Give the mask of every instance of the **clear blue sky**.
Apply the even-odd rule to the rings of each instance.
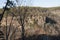
[[[35,6],[44,7],[51,7],[60,6],[60,0],[29,0],[31,1],[26,0],[26,4],[29,4],[27,5],[31,4],[31,6]],[[6,0],[0,0],[0,8],[2,8],[5,4]],[[24,4],[24,3],[23,2],[23,4]]]

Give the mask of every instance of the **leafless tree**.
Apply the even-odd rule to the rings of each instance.
[[[21,33],[22,37],[22,40],[26,40],[23,38],[25,38],[25,34],[24,36],[25,31],[24,27],[25,27],[24,21],[25,21],[27,9],[28,8],[24,7],[24,13],[21,13],[21,11],[18,11],[20,16],[20,23],[22,27],[21,26],[22,30],[22,35]],[[22,5],[26,6],[30,4],[31,0],[30,1],[28,0],[28,2],[30,3],[26,4],[26,2],[27,0],[21,0],[19,4],[19,0],[18,1],[16,0],[16,1],[19,6],[24,6]],[[20,8],[20,7],[18,9],[22,10]]]
[[[8,6],[11,7],[13,7],[14,6],[12,1],[8,0],[7,1],[3,11],[0,15],[0,24],[1,26],[1,21],[6,10],[7,12],[9,10]],[[8,40],[7,29],[7,17],[6,20],[6,40]],[[7,16],[7,15],[6,14],[6,16]]]
[[[18,11],[19,13],[20,19],[20,24],[22,27],[21,26],[22,30],[22,35],[21,33],[22,37],[22,40],[24,40],[25,37],[24,36],[25,29],[24,28],[25,24],[24,26],[25,15],[26,17],[27,8],[24,7],[24,13],[20,13],[22,11]],[[8,13],[10,9],[11,7],[15,7],[14,3],[12,1],[8,0],[7,1],[2,14],[0,14],[0,24],[1,26],[1,21],[5,12],[6,10],[7,12]],[[15,29],[11,35],[10,34],[10,26],[9,28],[9,32],[7,34],[7,18],[8,14],[6,16],[6,40],[9,40],[8,38],[10,37],[8,36],[12,36],[15,32],[17,28]],[[17,4],[17,5],[21,6],[23,2],[26,7],[25,1],[26,1],[27,0],[23,1],[24,0],[19,1],[21,2],[19,3],[18,4],[19,0],[16,0]],[[17,10],[20,9],[19,7]],[[11,37],[10,38],[10,39],[11,40]],[[13,14],[13,13],[12,12],[12,14]],[[13,18],[12,19],[13,21]],[[12,21],[11,20],[11,22],[12,22]],[[10,25],[11,27],[11,24]]]

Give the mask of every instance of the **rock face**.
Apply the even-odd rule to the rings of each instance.
[[[25,29],[25,32],[24,33],[26,37],[33,36],[33,35],[41,35],[44,34],[44,35],[57,36],[60,35],[60,16],[59,15],[60,12],[59,11],[54,11],[55,10],[45,9],[45,8],[34,8],[34,7],[31,7],[31,8],[30,7],[27,7],[27,9],[26,9],[27,11],[26,12],[24,8],[19,9],[22,16],[23,13],[25,13],[25,19],[24,19],[24,29]],[[8,35],[8,38],[10,40],[18,39],[21,38],[21,32],[22,32],[22,28],[21,28],[22,26],[21,26],[21,23],[20,23],[21,21],[20,21],[20,16],[19,15],[13,16],[12,15],[9,15],[7,16],[7,19],[6,19],[6,17],[3,17],[3,20],[1,21],[1,25],[2,26],[0,30],[3,31],[4,34],[4,36],[6,40],[6,36],[5,35],[6,35],[6,25],[7,25],[7,35]],[[43,39],[40,40],[54,40],[52,39],[51,38],[49,39],[49,37],[45,36],[42,37]],[[7,24],[6,24],[6,20],[7,20]],[[15,11],[17,14],[18,12]],[[36,40],[36,39],[33,39],[33,40]],[[14,12],[13,13],[14,13]],[[58,13],[58,14],[57,13]],[[57,15],[56,15],[57,14]],[[39,38],[39,37],[38,37]],[[26,39],[27,40],[27,39]],[[32,39],[31,39],[32,40]],[[37,40],[38,40],[38,39]],[[57,40],[57,39],[56,40]]]

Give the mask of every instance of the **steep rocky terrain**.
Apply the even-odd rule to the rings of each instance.
[[[10,39],[11,38],[13,40],[14,38],[17,39],[21,38],[21,31],[22,33],[21,29],[22,31],[21,27],[21,25],[20,21],[21,23],[20,19],[20,15],[18,14],[22,14],[21,15],[25,13],[24,26],[25,32],[24,33],[26,37],[32,36],[35,35],[43,35],[43,34],[47,36],[47,35],[54,36],[59,36],[60,34],[60,9],[58,8],[47,8],[33,7],[21,7],[19,8],[21,9],[17,10],[13,8],[8,12],[6,12],[1,22],[1,25],[0,30],[3,31],[4,35],[7,35],[6,34],[6,14],[8,14],[7,19],[7,28],[8,38]],[[35,40],[37,39],[32,39]],[[44,40],[44,38],[42,39]],[[31,38],[30,40],[32,40]],[[49,40],[51,40],[50,38]],[[25,8],[26,8],[26,9],[25,10]],[[13,14],[14,14],[14,15],[13,16]],[[6,37],[7,36],[5,36],[5,37]],[[47,38],[47,40],[48,40],[48,39]],[[52,40],[53,40],[53,39],[52,38]],[[57,40],[57,39],[56,38],[56,40]]]

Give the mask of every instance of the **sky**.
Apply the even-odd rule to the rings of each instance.
[[[33,6],[40,7],[53,7],[60,6],[60,0],[24,0],[23,1],[22,4],[23,5]],[[4,7],[5,3],[6,3],[6,0],[0,0],[0,8]],[[18,2],[20,3],[20,1],[22,1],[22,0],[21,0]]]

